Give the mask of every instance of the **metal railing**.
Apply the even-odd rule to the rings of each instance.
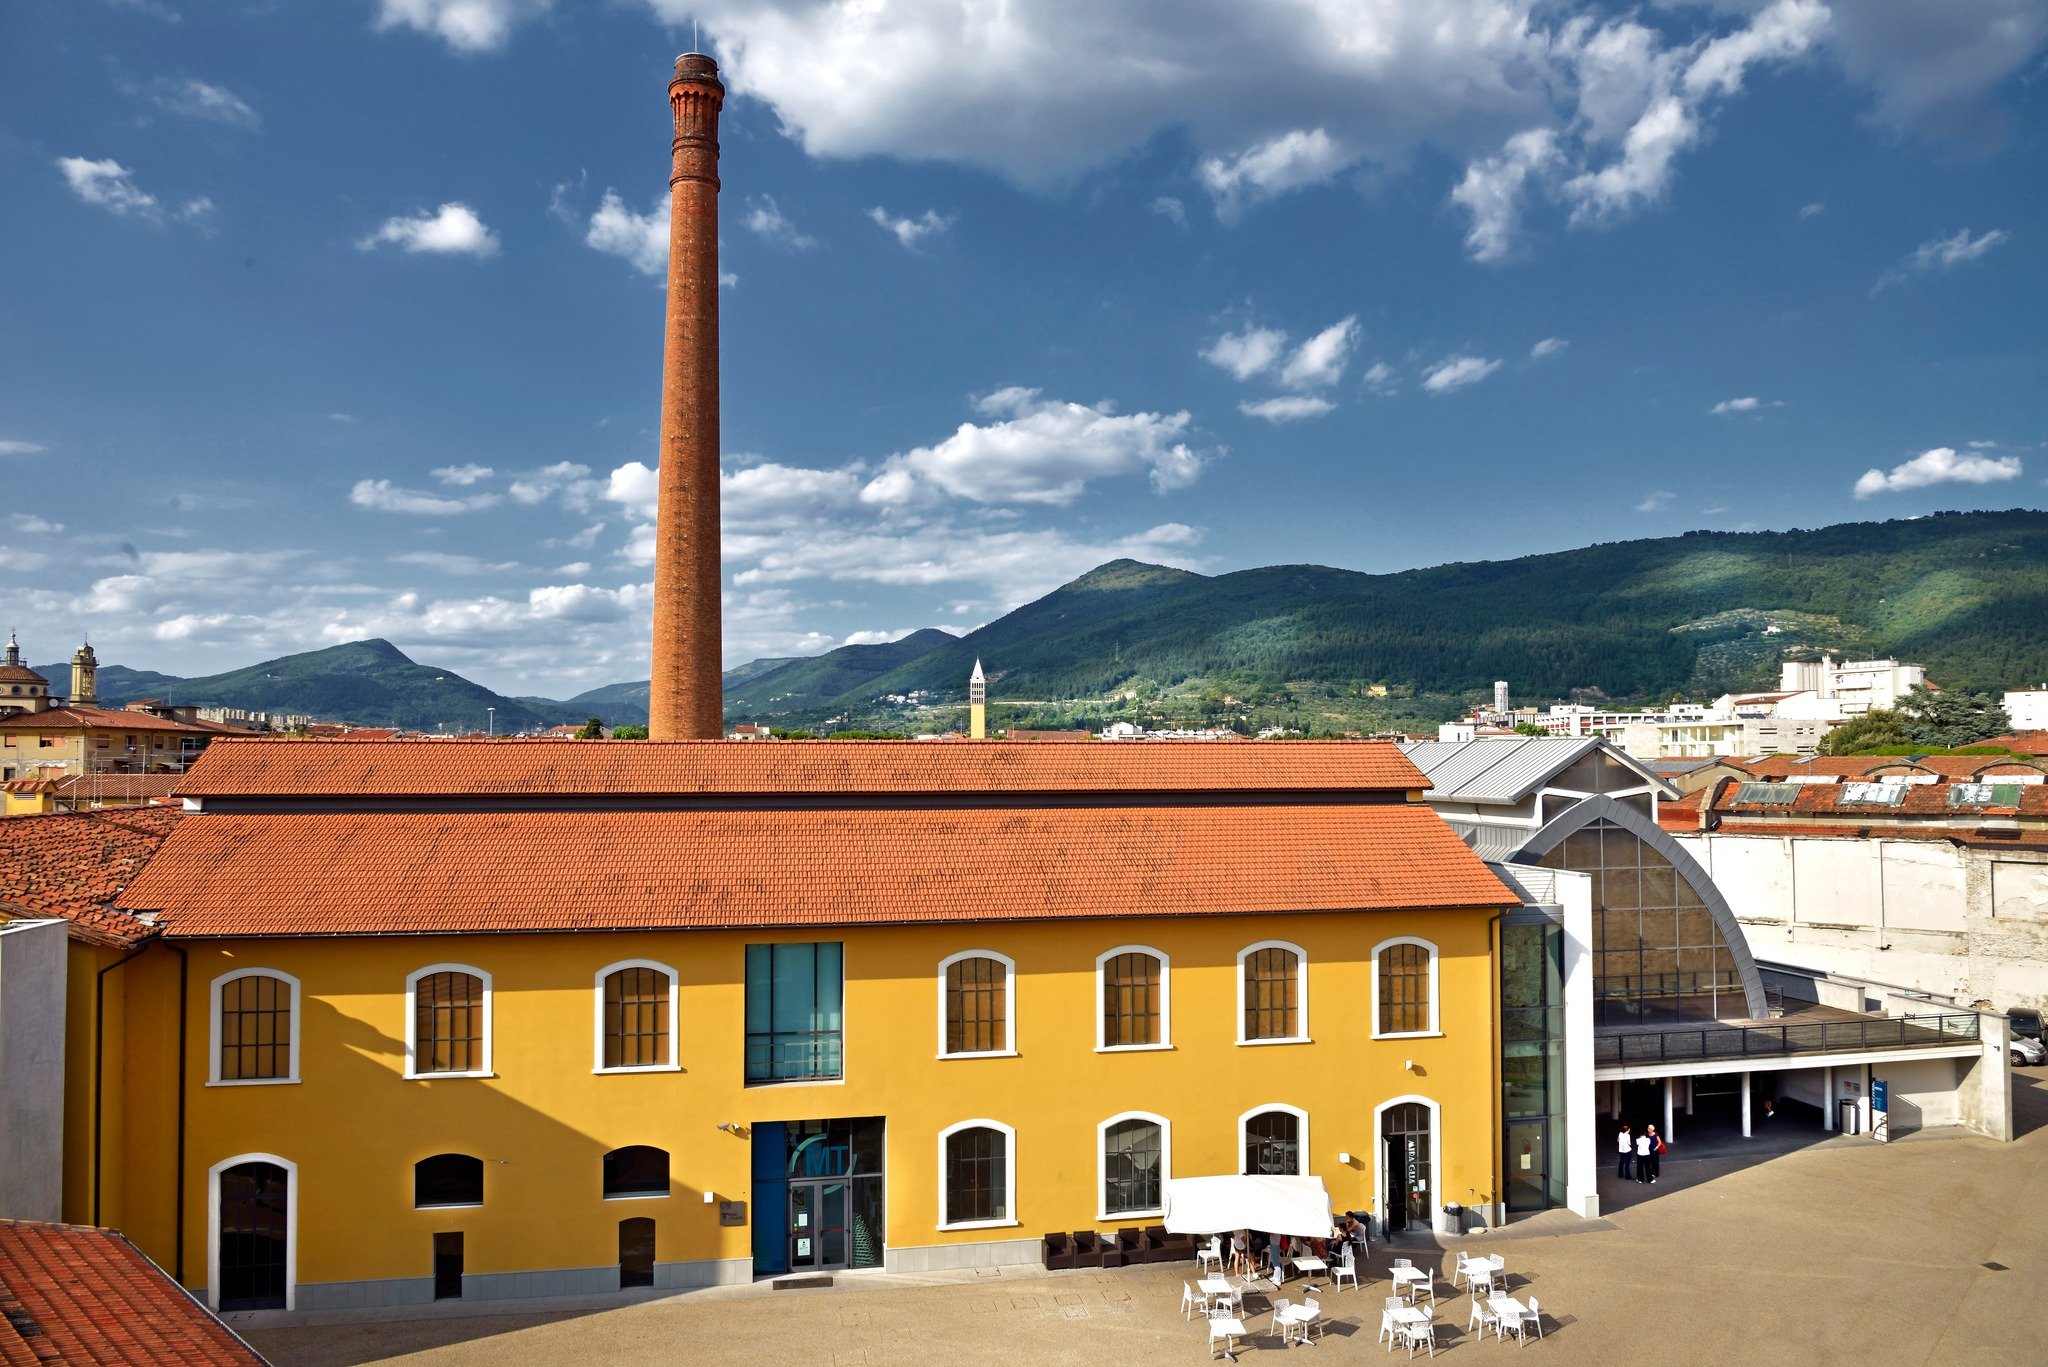
[[[1619,1065],[1780,1056],[1808,1053],[1945,1046],[1979,1039],[1978,1013],[1963,1012],[1778,1025],[1714,1026],[1595,1036],[1596,1065]]]

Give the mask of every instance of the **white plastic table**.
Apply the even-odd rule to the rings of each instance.
[[[1240,1319],[1224,1316],[1215,1316],[1208,1320],[1211,1336],[1212,1360],[1214,1353],[1215,1341],[1219,1335],[1223,1337],[1223,1351],[1226,1358],[1235,1361],[1235,1352],[1234,1339],[1248,1337],[1247,1331]]]
[[[1310,1256],[1296,1258],[1291,1261],[1297,1273],[1304,1274],[1324,1273],[1328,1270],[1327,1264],[1324,1260]]]
[[[1202,1279],[1196,1283],[1197,1290],[1205,1297],[1213,1301],[1217,1300],[1230,1301],[1235,1300],[1238,1294],[1237,1289],[1228,1281],[1221,1277]]]
[[[1411,1286],[1427,1286],[1432,1280],[1429,1272],[1423,1269],[1397,1267],[1392,1270],[1392,1279],[1397,1289],[1405,1290]]]
[[[1493,1295],[1488,1300],[1488,1307],[1495,1315],[1499,1316],[1503,1329],[1497,1329],[1497,1338],[1503,1333],[1506,1325],[1511,1323],[1518,1324],[1527,1316],[1527,1308],[1516,1298],[1504,1295]],[[1518,1333],[1518,1337],[1525,1343],[1526,1339]]]

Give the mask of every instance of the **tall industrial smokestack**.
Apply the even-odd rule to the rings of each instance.
[[[673,120],[671,221],[655,568],[649,735],[656,740],[722,738],[719,382],[718,125],[724,91],[711,57],[693,53],[678,57],[669,91]]]

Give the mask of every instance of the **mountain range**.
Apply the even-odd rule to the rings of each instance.
[[[1657,700],[1768,686],[1788,649],[1893,656],[1924,664],[1945,686],[1992,689],[2048,679],[2048,513],[2018,509],[1775,532],[1696,532],[1510,559],[1377,574],[1298,564],[1211,575],[1123,560],[1108,563],[961,638],[930,628],[886,644],[845,646],[813,657],[757,659],[725,673],[727,717],[790,726],[932,724],[931,707],[881,701],[891,695],[958,707],[975,659],[983,660],[1003,721],[1026,725],[1121,714],[1335,726],[1449,715],[1506,679],[1516,699]],[[383,640],[349,643],[195,680],[103,664],[101,701],[115,705],[135,697],[302,713],[371,725],[481,730],[491,706],[501,733],[599,717],[612,724],[645,722],[648,682],[610,684],[564,700],[502,696],[449,671],[417,663]],[[59,692],[68,691],[69,664],[41,668]]]

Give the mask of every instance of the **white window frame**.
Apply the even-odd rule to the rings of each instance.
[[[937,1140],[938,1170],[937,1174],[939,1231],[1019,1227],[1017,1189],[1016,1191],[1017,1135],[1013,1127],[988,1117],[960,1121],[940,1131]],[[993,1220],[950,1222],[946,1220],[949,1196],[947,1153],[948,1140],[957,1133],[972,1129],[992,1129],[1005,1137],[1005,1206],[1009,1218]]]
[[[452,1150],[445,1150],[414,1161],[413,1167],[413,1184],[414,1202],[411,1209],[423,1211],[474,1209],[481,1208],[485,1203],[481,1199],[475,1202],[451,1202],[422,1205],[417,1204],[417,1169],[419,1164],[427,1159],[453,1155],[477,1160],[483,1162],[477,1155],[462,1153]]]
[[[220,1272],[221,1176],[227,1169],[249,1162],[266,1162],[283,1168],[287,1176],[286,1246],[285,1261],[285,1310],[296,1309],[299,1196],[299,1171],[297,1163],[272,1153],[251,1152],[221,1160],[208,1169],[207,1225],[206,1302],[210,1310],[219,1311],[221,1277]]]
[[[469,964],[448,962],[428,965],[408,975],[406,982],[405,1007],[405,1056],[404,1075],[406,1079],[484,1078],[493,1077],[493,979],[489,972]],[[417,1070],[417,1026],[416,989],[420,979],[444,972],[464,973],[479,979],[482,989],[480,1067],[472,1070],[421,1072]]]
[[[1408,1039],[1441,1037],[1440,951],[1433,942],[1415,936],[1396,936],[1384,940],[1372,947],[1370,963],[1370,1025],[1372,1039]],[[1424,948],[1429,954],[1428,982],[1429,1000],[1428,1028],[1420,1031],[1382,1032],[1380,1028],[1381,1014],[1381,984],[1380,961],[1382,951],[1397,945],[1412,945]]]
[[[1095,963],[1095,1012],[1096,1052],[1134,1052],[1170,1050],[1172,1046],[1171,1017],[1171,969],[1169,955],[1155,947],[1141,944],[1126,944],[1108,950],[1097,956]],[[1158,960],[1160,981],[1160,1039],[1155,1044],[1107,1045],[1104,1027],[1105,966],[1113,958],[1128,953],[1144,953]]]
[[[1308,1026],[1308,955],[1300,945],[1285,940],[1269,939],[1248,945],[1237,954],[1237,980],[1236,1043],[1241,1046],[1257,1046],[1311,1042]],[[1247,1038],[1245,1034],[1246,978],[1246,963],[1254,953],[1266,949],[1281,949],[1293,953],[1297,959],[1297,1033],[1290,1036],[1266,1038]]]
[[[209,1029],[209,1086],[248,1086],[295,1085],[299,1083],[303,1019],[301,1009],[301,984],[297,977],[278,969],[259,966],[231,970],[213,979],[210,988]],[[226,984],[239,979],[258,976],[276,978],[290,986],[290,1035],[287,1076],[277,1078],[224,1079],[221,1068],[221,1013],[223,990]]]
[[[1106,1209],[1107,1162],[1106,1144],[1107,1132],[1111,1127],[1128,1120],[1143,1120],[1158,1125],[1161,1137],[1161,1159],[1160,1176],[1162,1203],[1165,1185],[1171,1178],[1171,1121],[1155,1113],[1133,1110],[1113,1115],[1098,1124],[1096,1143],[1098,1174],[1095,1190],[1099,1221],[1163,1217],[1163,1206],[1149,1209],[1112,1212]]]
[[[593,1074],[616,1074],[681,1072],[680,1048],[678,973],[671,965],[648,959],[635,958],[613,962],[599,969],[594,975],[593,996],[594,1029],[593,1038]],[[605,1026],[605,981],[611,974],[628,968],[649,968],[666,975],[668,982],[669,1019],[668,1024],[670,1061],[664,1064],[607,1067],[604,1062]]]
[[[936,972],[936,987],[938,999],[938,1025],[937,1058],[949,1059],[1017,1057],[1016,1038],[1015,961],[1009,956],[990,949],[968,949],[947,956],[939,962]],[[1003,1047],[995,1050],[949,1051],[947,1047],[948,1030],[947,1009],[947,972],[953,964],[972,958],[992,959],[1000,963],[1004,971],[1005,1030]]]
[[[1281,1112],[1294,1116],[1298,1122],[1297,1145],[1299,1172],[1293,1175],[1306,1176],[1310,1173],[1309,1116],[1307,1110],[1285,1103],[1274,1102],[1253,1106],[1238,1117],[1237,1163],[1239,1175],[1248,1175],[1245,1155],[1247,1144],[1249,1120],[1259,1115],[1271,1112]]]
[[[1430,1185],[1425,1208],[1431,1211],[1439,1210],[1438,1195],[1442,1188],[1442,1109],[1438,1100],[1418,1094],[1403,1094],[1378,1103],[1372,1113],[1373,1172],[1372,1207],[1379,1217],[1381,1233],[1387,1229],[1384,1123],[1384,1113],[1400,1104],[1415,1103],[1424,1105],[1430,1111]]]

